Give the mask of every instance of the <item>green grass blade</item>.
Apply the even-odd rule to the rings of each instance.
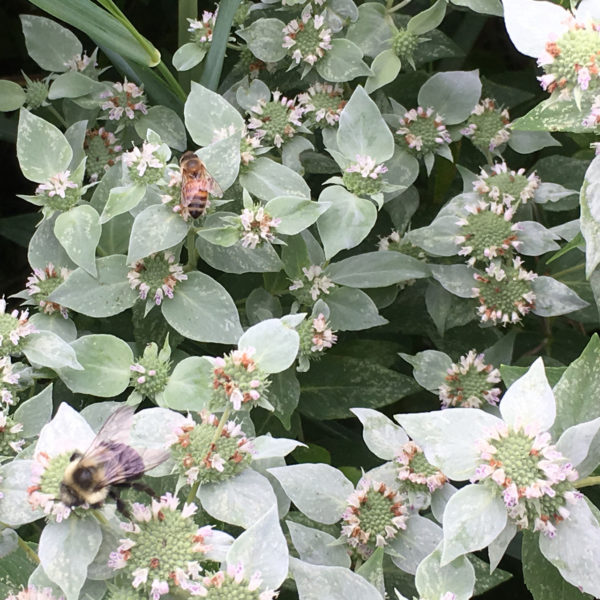
[[[241,0],[221,0],[217,19],[210,48],[204,64],[204,69],[199,82],[205,87],[212,90],[216,90],[220,79],[227,43],[234,17]]]
[[[149,67],[156,66],[160,61],[160,52],[148,41],[138,35],[138,39],[116,18],[90,0],[29,0],[36,6],[57,18],[75,27],[90,36],[97,44],[114,51],[127,59]],[[139,40],[144,39],[144,44]]]

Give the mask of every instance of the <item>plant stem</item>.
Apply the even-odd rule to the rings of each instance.
[[[209,452],[211,451],[214,445],[220,436],[227,421],[229,417],[231,410],[231,405],[228,403],[221,417],[218,425],[209,447]],[[188,504],[195,500],[200,483],[197,479],[192,486],[186,500]]]
[[[579,480],[574,483],[574,487],[579,489],[584,487],[588,487],[598,485],[600,485],[600,476],[591,476],[589,477],[583,478]]]
[[[386,12],[389,13],[398,12],[396,11],[400,10],[410,3],[411,0],[404,0],[393,7],[393,0],[387,0],[386,8]]]
[[[156,67],[159,72],[171,88],[174,93],[181,99],[185,101],[188,98],[185,92],[163,61],[161,60]]]
[[[184,267],[184,272],[188,272],[193,270],[196,268],[198,259],[198,254],[195,243],[196,234],[196,230],[192,225],[188,231],[186,242],[186,247],[188,255],[187,263]]]
[[[108,525],[108,522],[102,513],[99,512],[99,510],[95,509],[91,512],[97,520],[98,520],[101,525]]]
[[[35,564],[40,564],[40,559],[36,553],[21,537],[17,535],[17,542],[19,546],[26,554]]]
[[[60,122],[67,129],[68,125],[66,121],[61,114],[57,111],[53,105],[49,105],[48,109]]]

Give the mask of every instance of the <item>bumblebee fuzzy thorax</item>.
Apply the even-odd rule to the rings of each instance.
[[[81,453],[75,452],[71,457],[71,461],[66,467],[60,487],[60,500],[67,506],[71,507],[80,506],[86,503],[92,507],[99,506],[108,497],[109,486],[104,483],[104,470],[102,466],[93,463],[93,461],[82,459]]]

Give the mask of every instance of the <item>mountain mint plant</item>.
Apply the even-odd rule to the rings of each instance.
[[[600,89],[600,13],[597,0],[554,2],[547,0],[229,1],[199,7],[193,2],[153,2],[151,11],[132,11],[113,2],[31,0],[31,10],[20,3],[25,56],[0,86],[3,140],[13,150],[23,177],[5,177],[6,210],[0,221],[5,287],[0,293],[0,600],[159,600],[174,597],[238,600],[460,600],[530,596],[536,600],[600,597],[600,407],[599,269],[600,261]],[[20,30],[7,14],[11,37]]]

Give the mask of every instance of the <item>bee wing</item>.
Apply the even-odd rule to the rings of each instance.
[[[88,457],[94,454],[97,448],[105,445],[104,442],[115,442],[123,444],[127,444],[130,436],[130,432],[133,422],[135,408],[131,406],[121,406],[111,414],[102,426],[93,441],[82,457]]]
[[[141,457],[144,464],[144,471],[148,471],[161,464],[167,460],[171,455],[169,449],[145,448],[141,449],[137,448],[137,451]]]
[[[145,465],[143,460],[139,453],[135,449],[128,445],[120,442],[110,441],[103,441],[94,447],[93,451],[88,452],[82,460],[88,461],[101,466],[103,470],[102,477],[102,484],[106,486],[125,482],[138,478],[145,470]]]
[[[201,171],[201,181],[204,188],[212,195],[218,197],[223,197],[223,192],[216,180],[212,176],[208,171],[202,162]]]

